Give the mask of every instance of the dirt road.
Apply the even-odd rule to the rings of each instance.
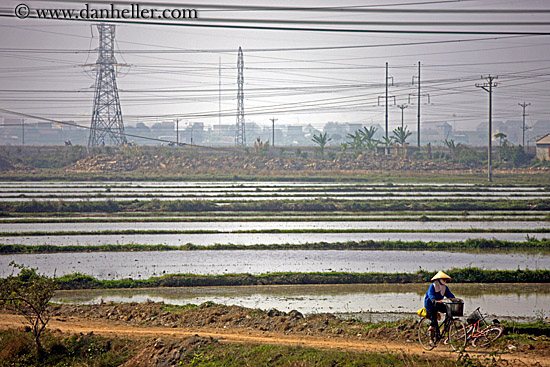
[[[222,342],[227,342],[259,344],[295,345],[323,349],[337,349],[355,351],[381,352],[383,351],[402,352],[410,354],[422,354],[427,353],[445,358],[454,358],[454,354],[448,346],[442,346],[435,351],[425,352],[416,341],[412,340],[405,342],[393,342],[385,340],[351,340],[337,336],[332,337],[313,335],[288,335],[279,332],[237,329],[201,328],[192,329],[184,328],[155,327],[151,326],[146,327],[136,326],[104,320],[91,320],[75,317],[55,318],[50,320],[49,328],[53,330],[58,329],[65,333],[92,333],[107,336],[114,336],[141,339],[164,338],[184,338],[196,335],[215,338]],[[508,361],[510,365],[545,366],[550,366],[550,357],[516,353],[499,355],[502,360]],[[1,313],[0,318],[0,328],[4,329],[21,327],[25,322],[21,316]],[[488,356],[489,352],[467,350],[470,355]]]

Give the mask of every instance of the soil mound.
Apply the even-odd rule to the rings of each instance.
[[[80,306],[62,305],[55,305],[52,310],[52,317],[82,317],[94,320],[104,319],[113,321],[122,322],[143,326],[159,326],[173,328],[185,328],[194,329],[207,328],[257,330],[264,332],[276,332],[284,334],[323,335],[334,337],[349,337],[356,339],[378,338],[406,340],[414,338],[415,326],[415,320],[403,320],[390,327],[365,328],[365,324],[358,320],[338,318],[331,314],[313,314],[305,316],[297,311],[284,312],[273,309],[267,311],[236,306],[229,306],[210,303],[205,303],[197,307],[185,308],[150,302],[141,304],[137,303],[118,304],[108,303],[97,305],[84,305]]]
[[[217,343],[217,339],[196,336],[181,340],[174,341],[158,339],[143,346],[140,350],[138,354],[126,362],[120,367],[169,367],[176,366],[182,360],[184,355],[195,350],[200,347],[213,343]]]
[[[114,154],[108,155],[89,156],[66,168],[67,172],[159,172],[163,171],[205,173],[221,171],[241,172],[262,171],[269,172],[273,171],[288,172],[315,171],[352,171],[356,170],[371,171],[384,170],[401,171],[405,170],[420,171],[426,171],[471,170],[467,165],[445,161],[429,161],[393,155],[367,154],[360,155],[356,158],[348,157],[342,157],[334,160],[268,156],[264,155],[247,155],[243,154],[214,156],[210,155],[154,155],[140,154],[136,155]]]

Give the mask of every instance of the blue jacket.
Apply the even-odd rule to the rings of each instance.
[[[429,288],[426,294],[424,302],[424,306],[429,314],[432,312],[436,309],[435,302],[441,300],[446,297],[447,298],[455,298],[455,297],[447,286],[444,296],[442,296],[439,292],[435,292],[435,288],[433,283],[432,283]]]

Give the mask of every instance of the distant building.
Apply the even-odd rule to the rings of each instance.
[[[543,161],[550,160],[550,134],[547,134],[535,142],[536,148],[536,155],[538,159]]]
[[[303,127],[298,125],[288,125],[287,128],[285,139],[288,145],[304,145],[305,141],[305,136],[303,131]]]
[[[452,125],[446,122],[442,122],[437,124],[425,127],[421,129],[421,144],[425,144],[429,143],[433,144],[442,145],[444,140],[453,138]],[[413,133],[414,136],[411,136],[411,141],[417,141],[417,134]]]

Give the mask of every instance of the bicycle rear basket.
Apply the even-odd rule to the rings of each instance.
[[[447,306],[450,310],[451,315],[454,316],[463,316],[464,302],[463,300],[456,298],[455,299],[451,299],[446,302]]]
[[[477,309],[471,313],[467,318],[466,320],[468,324],[473,324],[481,320],[483,320],[483,317],[479,309]]]

